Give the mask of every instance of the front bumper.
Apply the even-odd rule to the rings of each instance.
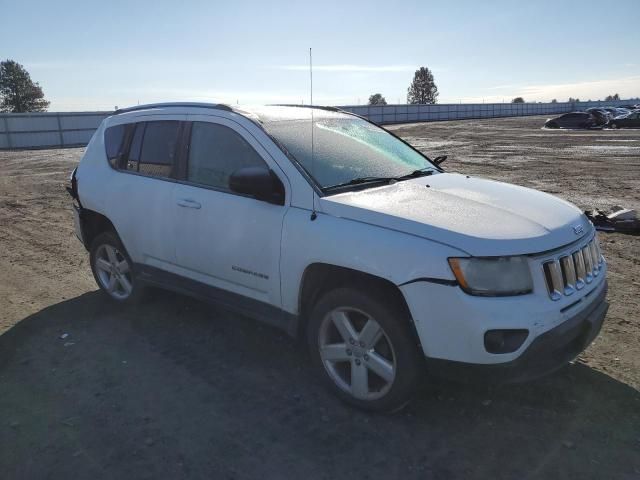
[[[427,359],[431,372],[439,376],[469,382],[486,381],[500,383],[521,382],[544,376],[560,368],[578,356],[596,337],[600,331],[609,306],[606,300],[607,286],[606,280],[603,287],[593,292],[596,296],[592,299],[586,298],[582,301],[590,301],[587,307],[559,325],[536,337],[522,354],[512,361],[494,364],[473,364],[440,359]]]

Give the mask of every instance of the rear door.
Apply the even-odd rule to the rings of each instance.
[[[129,135],[127,153],[120,159],[117,168],[122,171],[112,191],[109,211],[115,212],[112,219],[121,237],[126,248],[134,262],[167,270],[175,261],[175,238],[171,215],[173,211],[173,193],[177,169],[177,158],[181,131],[186,117],[182,115],[152,115],[141,117],[141,121],[132,125]]]
[[[184,275],[203,283],[277,306],[280,305],[280,274],[279,269],[282,225],[287,206],[271,204],[229,191],[228,185],[229,175],[242,167],[269,166],[285,186],[286,196],[285,205],[289,203],[290,190],[286,177],[259,142],[238,123],[221,117],[190,115],[186,135],[188,144],[182,181],[174,190],[174,209],[176,221],[176,260]]]

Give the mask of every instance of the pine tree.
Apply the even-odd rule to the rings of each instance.
[[[408,89],[407,100],[408,104],[433,104],[437,103],[438,91],[432,72],[426,67],[420,67],[420,69],[415,72],[413,81]]]

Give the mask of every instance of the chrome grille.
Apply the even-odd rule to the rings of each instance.
[[[604,260],[602,256],[597,238],[595,235],[587,244],[583,245],[575,250],[561,254],[557,258],[543,262],[543,269],[545,280],[549,295],[552,300],[558,300],[564,296],[571,295],[576,291],[580,290],[593,281],[600,273],[603,267]]]

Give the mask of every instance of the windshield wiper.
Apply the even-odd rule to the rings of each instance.
[[[353,179],[346,182],[333,185],[323,188],[324,191],[330,191],[354,185],[360,185],[370,183],[387,183],[398,178],[394,177],[380,177],[370,176],[368,177],[358,177]]]
[[[430,167],[425,167],[425,168],[412,171],[411,173],[398,177],[393,178],[396,180],[403,180],[413,178],[432,175],[435,171]]]
[[[398,181],[425,176],[433,175],[434,171],[429,167],[413,171],[405,175],[394,177],[378,177],[374,176],[362,177],[358,177],[346,182],[326,187],[322,190],[327,191],[336,190],[342,188],[355,185],[360,185],[372,183],[376,184],[379,183],[389,183],[393,181]]]

